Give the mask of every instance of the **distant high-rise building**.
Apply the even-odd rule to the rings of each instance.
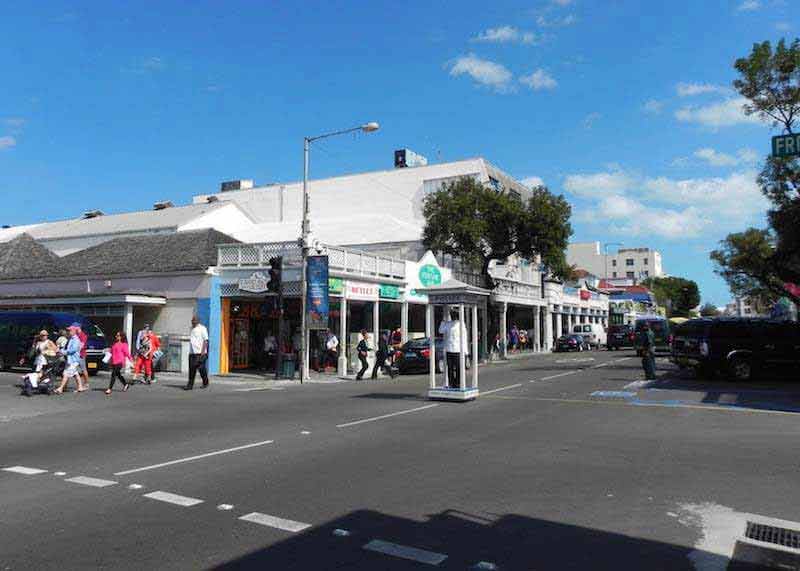
[[[650,277],[659,277],[664,275],[661,252],[648,247],[620,248],[615,251],[605,252],[599,241],[569,244],[567,251],[567,262],[572,265],[608,280],[632,280],[637,283]]]

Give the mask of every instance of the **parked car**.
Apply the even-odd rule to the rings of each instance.
[[[410,340],[402,346],[399,356],[395,363],[400,374],[419,373],[425,373],[429,372],[430,362],[430,338],[419,338],[421,339]],[[445,356],[442,338],[437,338],[435,342],[436,364],[436,373],[442,373],[445,367]],[[470,369],[470,356],[466,357],[466,368]]]
[[[593,347],[599,349],[601,346],[606,344],[607,336],[604,326],[598,323],[579,323],[573,325],[572,333],[575,334],[581,335],[590,348]]]
[[[41,330],[47,330],[52,340],[56,339],[59,330],[68,328],[72,323],[81,323],[83,331],[87,334],[87,367],[90,375],[95,375],[104,366],[102,361],[107,345],[104,334],[100,328],[89,319],[78,314],[51,312],[41,312],[11,311],[9,312],[0,312],[0,370],[19,365],[32,367],[28,354],[34,338]]]
[[[568,335],[563,335],[557,339],[555,347],[555,352],[564,352],[588,350],[589,346],[583,336],[578,334],[566,334]]]
[[[791,371],[800,366],[800,323],[751,318],[701,318],[690,320],[676,328],[672,349],[671,360],[682,368],[693,367],[702,377],[721,373],[739,381],[746,381],[762,371],[777,370]]]
[[[637,319],[635,325],[635,337],[634,339],[637,355],[642,355],[642,339],[645,323],[647,323],[654,334],[655,340],[655,352],[669,354],[671,350],[671,343],[672,341],[670,323],[663,317],[653,316],[655,317],[646,317]]]
[[[634,329],[631,325],[623,324],[610,325],[607,334],[607,341],[606,345],[608,350],[618,350],[624,348],[633,348],[635,343],[635,334]]]

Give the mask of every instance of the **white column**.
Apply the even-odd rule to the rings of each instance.
[[[481,342],[484,358],[488,360],[488,346],[489,342],[488,337],[488,321],[489,317],[488,306],[488,302],[483,308],[483,318],[481,326],[482,331],[481,332],[482,338]]]
[[[338,369],[338,375],[343,377],[347,375],[347,366],[348,362],[347,357],[347,301],[343,294],[341,299],[340,308],[340,325]]]
[[[377,351],[379,336],[379,314],[380,302],[376,300],[373,304],[373,342],[375,351]]]
[[[533,335],[533,339],[531,339],[532,344],[534,352],[538,352],[541,350],[540,341],[540,306],[533,306],[533,324],[532,326],[534,334]]]
[[[460,338],[467,333],[464,305],[463,303],[458,305],[459,317],[459,336],[460,340],[459,353],[459,388],[463,391],[466,387],[466,357],[464,347],[466,339]]]
[[[556,327],[555,332],[555,340],[562,336],[563,322],[561,311],[560,310],[555,313],[556,323],[555,322]]]
[[[507,358],[507,339],[508,335],[507,322],[507,303],[503,301],[501,309],[500,330],[500,335],[502,351],[501,356],[503,359]]]
[[[409,310],[409,306],[408,302],[403,302],[401,308],[401,335],[402,343],[405,343],[408,339],[408,324]]]
[[[434,324],[433,323],[433,314],[429,317],[428,313],[428,309],[434,306],[431,305],[426,305],[425,335],[428,339],[432,338]]]
[[[125,304],[124,309],[124,315],[123,328],[128,341],[131,353],[133,353],[135,344],[133,325],[133,306],[130,304]],[[129,371],[129,367],[125,369]]]
[[[428,333],[428,337],[431,342],[430,345],[429,381],[429,385],[430,389],[434,389],[436,386],[436,376],[435,372],[436,368],[435,364],[437,359],[434,340]],[[434,306],[429,304],[426,308],[426,331],[428,332],[432,331],[433,327],[432,325],[434,317]]]
[[[542,307],[542,316],[544,327],[544,337],[542,345],[544,350],[547,351],[551,350],[552,346],[553,331],[552,330],[552,315],[549,305]]]
[[[477,389],[478,387],[478,307],[476,304],[472,309],[472,388]]]

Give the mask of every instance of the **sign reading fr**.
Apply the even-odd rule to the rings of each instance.
[[[796,156],[800,156],[800,134],[790,134],[786,135],[781,135],[772,137],[772,156],[778,158]]]

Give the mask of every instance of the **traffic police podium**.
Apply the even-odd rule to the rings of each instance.
[[[478,381],[478,308],[483,308],[485,317],[490,291],[452,279],[443,284],[415,290],[420,294],[428,295],[428,304],[426,314],[426,330],[429,334],[429,339],[435,340],[438,328],[434,322],[435,306],[444,306],[445,314],[457,308],[459,322],[470,327],[465,327],[470,342],[472,359],[471,368],[471,378],[468,385],[466,373],[466,360],[468,352],[464,350],[465,343],[459,339],[458,386],[452,387],[448,384],[446,360],[442,368],[441,383],[437,378],[436,369],[437,357],[435,341],[430,343],[430,361],[428,398],[432,400],[464,401],[473,400],[479,396]]]

